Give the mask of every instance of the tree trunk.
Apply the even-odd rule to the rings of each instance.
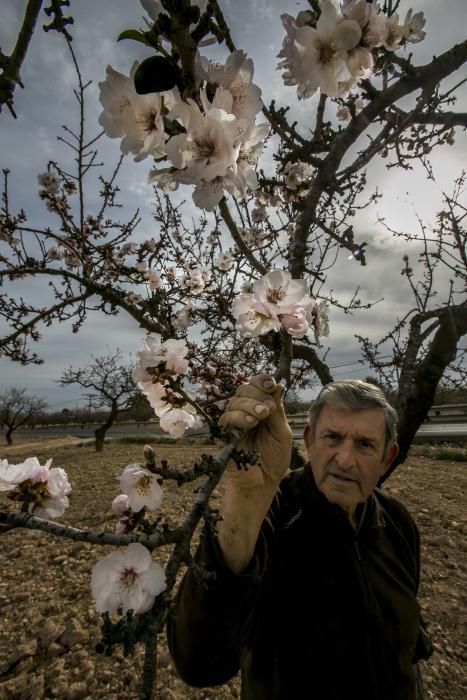
[[[433,403],[438,384],[449,364],[453,362],[456,356],[459,339],[467,333],[467,302],[449,308],[439,316],[440,324],[425,357],[418,366],[414,374],[412,387],[399,414],[399,443],[400,451],[398,457],[383,478],[381,483],[388,478],[398,465],[404,462],[406,458],[416,432],[424,421]]]
[[[117,403],[114,400],[112,403],[110,412],[104,424],[95,429],[95,448],[96,452],[102,452],[104,448],[104,444],[105,436],[108,430],[113,424],[118,413]]]
[[[12,444],[13,440],[12,441],[12,436],[13,430],[9,428],[7,431],[5,436],[7,444],[10,445]]]

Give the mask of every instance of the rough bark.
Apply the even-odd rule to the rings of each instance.
[[[113,400],[110,412],[105,423],[97,428],[95,430],[95,447],[97,453],[103,451],[104,445],[105,436],[108,430],[113,424],[118,414],[117,402]]]
[[[467,302],[451,307],[442,312],[439,317],[440,324],[436,333],[424,358],[418,366],[414,374],[413,383],[406,402],[399,412],[399,441],[400,451],[397,458],[382,480],[387,479],[397,466],[405,461],[414,437],[417,431],[426,418],[429,410],[433,403],[438,384],[448,366],[456,358],[457,346],[460,338],[467,333]]]

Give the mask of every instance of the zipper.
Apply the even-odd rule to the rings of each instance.
[[[358,562],[358,567],[362,584],[362,588],[365,602],[367,609],[370,610],[375,607],[375,602],[374,598],[368,578],[365,565],[363,559],[360,548],[358,539],[356,537],[354,540],[354,547],[356,555]]]

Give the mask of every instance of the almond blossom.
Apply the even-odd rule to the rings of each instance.
[[[188,352],[188,348],[184,339],[170,339],[160,344],[149,336],[143,340],[145,349],[137,353],[139,361],[133,372],[133,379],[138,385],[146,383],[151,383],[156,377],[156,382],[160,373],[166,371],[173,374],[184,374],[188,366],[188,360],[186,356]]]
[[[111,66],[107,66],[107,76],[105,81],[99,83],[100,92],[99,99],[104,109],[99,118],[99,122],[109,137],[114,138],[123,137],[120,146],[121,150],[124,154],[133,153],[137,162],[151,155],[158,157],[165,153],[165,142],[167,138],[164,129],[164,124],[162,115],[163,97],[158,93],[152,93],[145,95],[139,95],[136,91],[134,85],[134,75],[138,66],[138,62],[134,62],[128,77],[114,70]]]
[[[315,28],[307,25],[300,26],[294,18],[286,14],[281,15],[286,34],[279,57],[283,59],[278,65],[278,69],[284,69],[283,76],[285,85],[297,85],[297,94],[300,99],[311,97],[318,89],[330,96],[336,96],[342,93],[341,83],[347,86],[353,77],[347,65],[348,52],[357,46],[362,36],[362,30],[358,22],[352,19],[346,19],[339,15],[331,0],[322,0],[321,5],[322,11]]]
[[[286,186],[290,189],[295,190],[307,179],[310,178],[313,173],[313,168],[309,164],[299,161],[293,163],[289,161],[285,166],[284,171],[284,178]]]
[[[58,177],[53,173],[45,172],[38,175],[37,177],[39,184],[43,190],[49,195],[59,195],[59,186],[60,182]]]
[[[153,510],[157,509],[161,503],[163,498],[163,493],[158,480],[158,476],[146,469],[142,468],[140,464],[131,464],[126,467],[121,475],[117,479],[120,483],[121,490],[128,498],[128,504],[134,513],[138,512],[144,507]]]
[[[121,609],[124,614],[130,610],[135,614],[141,614],[148,611],[153,605],[156,597],[165,590],[166,586],[164,570],[158,563],[152,560],[150,552],[141,543],[130,543],[125,552],[119,551],[113,552],[94,565],[91,578],[91,590],[96,602],[96,611],[113,613]]]
[[[223,272],[227,271],[233,266],[234,262],[234,258],[230,250],[222,252],[215,258],[213,262],[215,267]]]
[[[6,491],[15,500],[24,502],[32,505],[32,511],[37,517],[53,518],[62,516],[69,504],[68,495],[72,491],[66,472],[60,468],[49,468],[53,460],[49,460],[42,466],[36,457],[32,457],[19,464],[8,464],[8,460],[0,460],[0,491]]]
[[[270,128],[266,124],[254,125],[249,119],[237,117],[228,110],[233,109],[232,95],[218,87],[216,104],[222,104],[222,108],[214,105],[208,100],[205,89],[200,90],[200,99],[203,110],[191,99],[176,104],[169,114],[169,118],[177,120],[185,129],[185,133],[175,135],[166,144],[167,155],[174,167],[155,170],[150,173],[148,180],[165,189],[175,189],[180,184],[191,184],[195,185],[192,197],[196,206],[211,211],[216,207],[226,190],[236,196],[244,196],[248,191],[256,188],[258,184],[254,167],[262,149],[262,143]],[[202,285],[195,285],[198,292],[202,290]]]
[[[233,303],[232,312],[236,320],[236,329],[245,337],[251,338],[265,334],[272,330],[277,331],[283,328],[291,335],[296,338],[309,337],[313,332],[316,342],[321,335],[328,335],[329,329],[327,310],[327,302],[323,301],[319,305],[308,295],[308,286],[305,280],[292,279],[290,273],[284,270],[273,270],[254,282],[252,286],[248,284]]]
[[[190,324],[190,314],[194,308],[192,304],[189,302],[182,307],[182,308],[177,310],[171,318],[171,322],[173,327],[179,330],[186,330]]]
[[[158,271],[154,270],[155,269],[151,269],[145,271],[143,276],[147,283],[150,290],[154,291],[161,288],[162,284],[161,277]]]
[[[325,300],[320,303],[315,305],[312,313],[315,339],[318,344],[321,336],[329,337],[329,319],[328,315],[329,311],[329,304]]]
[[[128,494],[121,494],[113,499],[111,507],[113,512],[120,516],[121,516],[129,512],[130,507],[129,505]]]
[[[374,62],[371,49],[381,44],[385,32],[387,17],[381,10],[377,2],[369,3],[364,0],[344,0],[342,11],[343,16],[347,19],[355,20],[359,24],[362,34],[359,44],[348,52],[346,63],[351,74],[354,79],[362,77],[372,69]]]
[[[243,293],[233,301],[232,312],[236,320],[235,327],[243,337],[254,337],[265,334],[272,330],[278,331],[281,325],[280,320],[275,313],[270,310],[267,306],[257,301],[253,294]]]
[[[382,41],[384,47],[390,51],[394,51],[398,48],[404,37],[404,27],[399,24],[399,15],[395,11],[387,21]]]
[[[195,64],[195,73],[198,78],[210,84],[219,85],[211,106],[220,108],[239,117],[253,122],[256,114],[262,109],[261,89],[252,82],[253,78],[254,68],[252,59],[247,58],[245,51],[237,50],[231,53],[224,65],[212,62],[197,53]]]
[[[173,408],[162,415],[160,419],[160,427],[175,438],[179,438],[183,436],[187,429],[201,426],[200,425],[200,421],[196,415],[182,408]]]
[[[403,36],[406,41],[412,43],[417,43],[421,41],[425,38],[426,32],[422,30],[426,23],[423,12],[419,12],[414,14],[412,9],[409,9],[404,20],[403,31]]]

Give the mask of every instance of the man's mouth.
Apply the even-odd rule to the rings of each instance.
[[[334,473],[330,473],[330,477],[331,476],[339,480],[340,481],[347,482],[352,483],[350,482],[355,482],[355,479],[353,479],[350,477]]]

